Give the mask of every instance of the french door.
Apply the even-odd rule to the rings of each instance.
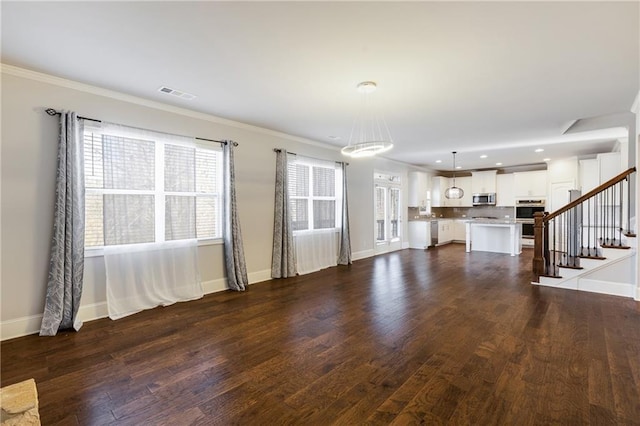
[[[379,176],[387,176],[378,174],[375,185],[374,204],[375,217],[374,224],[375,248],[375,253],[384,253],[390,251],[398,250],[402,248],[402,225],[401,202],[401,186],[399,183],[399,177],[394,176],[390,178],[380,179]]]

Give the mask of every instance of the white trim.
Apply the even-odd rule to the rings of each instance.
[[[267,281],[271,279],[271,272],[270,268],[265,270],[248,273],[248,276],[249,284],[254,284],[260,282]]]
[[[365,250],[357,252],[353,252],[352,255],[352,260],[358,260],[367,258],[372,257],[374,257],[376,254],[374,249],[367,249],[369,250]]]
[[[633,285],[629,283],[624,283],[614,282],[584,278],[579,280],[579,281],[577,290],[583,291],[625,297],[634,297]]]
[[[39,333],[42,319],[42,314],[37,315],[27,316],[0,322],[0,341],[6,340],[28,335]],[[87,322],[108,317],[107,301],[96,303],[81,305],[78,312],[78,318],[84,322]],[[204,294],[209,294],[227,290],[226,279],[222,278],[203,282],[202,283]],[[262,270],[248,274],[249,282],[251,284],[271,279],[271,270]]]
[[[85,322],[108,317],[108,308],[107,303],[105,300],[104,302],[94,303],[93,304],[81,305],[78,312],[78,318],[84,322]]]
[[[18,77],[24,78],[54,85],[114,99],[172,113],[237,128],[260,133],[327,149],[339,151],[342,147],[287,134],[280,132],[223,118],[212,115],[194,111],[185,108],[177,107],[162,103],[119,92],[42,73],[2,63],[0,63],[0,72]]]
[[[402,242],[402,249],[409,249],[410,247],[410,245],[408,241],[404,242]]]
[[[31,334],[34,334],[39,332],[42,320],[42,314],[39,315],[27,316],[0,322],[0,340],[6,340]]]

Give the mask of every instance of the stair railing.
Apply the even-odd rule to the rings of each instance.
[[[535,282],[542,276],[559,278],[559,267],[581,269],[580,258],[602,258],[600,247],[629,248],[623,245],[623,235],[632,236],[630,222],[630,203],[632,199],[628,182],[631,174],[637,170],[633,167],[616,176],[554,212],[537,212],[534,216],[534,247],[533,270]],[[626,226],[622,226],[626,216]],[[626,205],[626,215],[623,214]]]

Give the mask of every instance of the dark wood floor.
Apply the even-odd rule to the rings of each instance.
[[[151,310],[117,321],[106,319],[86,323],[79,333],[67,332],[52,338],[29,336],[2,343],[1,381],[3,386],[32,377],[37,381],[43,425],[238,424],[252,425],[399,424],[527,425],[532,424],[640,424],[640,304],[631,299],[530,286],[531,250],[518,257],[478,252],[466,254],[462,245],[450,245],[427,251],[406,250],[356,262],[352,267],[339,267],[300,277],[254,284],[246,293],[217,293],[196,301]]]

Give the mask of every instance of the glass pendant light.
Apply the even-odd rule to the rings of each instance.
[[[464,196],[464,192],[462,188],[456,187],[455,180],[455,172],[456,166],[455,157],[457,153],[456,151],[452,152],[453,156],[453,185],[445,190],[445,197],[449,199],[460,199]]]
[[[365,81],[358,84],[357,89],[363,96],[363,103],[360,113],[354,122],[348,145],[341,150],[342,154],[348,156],[356,158],[361,157],[368,157],[388,151],[393,148],[393,142],[385,120],[381,115],[376,112],[369,97],[371,93],[375,91],[377,87],[376,83],[372,81]]]

